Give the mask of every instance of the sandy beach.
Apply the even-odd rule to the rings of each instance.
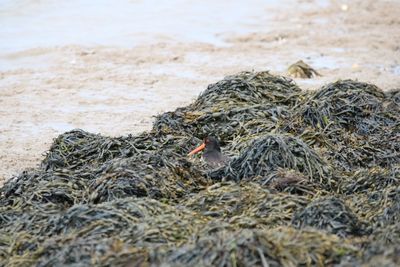
[[[18,23],[17,18],[29,18],[38,12],[34,7],[24,11],[24,6],[2,7],[0,36],[9,40],[0,53],[0,184],[24,170],[38,165],[55,137],[64,132],[77,128],[104,135],[115,136],[139,133],[150,129],[155,115],[187,104],[211,83],[218,81],[227,75],[247,70],[269,70],[275,74],[286,75],[287,66],[301,59],[313,67],[323,75],[312,79],[294,79],[304,89],[315,89],[339,79],[354,79],[375,84],[383,90],[400,88],[400,1],[304,1],[267,1],[243,11],[232,21],[224,19],[215,31],[207,30],[204,38],[195,38],[202,28],[208,29],[219,23],[215,10],[221,10],[220,16],[230,16],[224,13],[224,5],[229,5],[229,1],[222,1],[212,7],[210,17],[199,18],[194,22],[193,33],[189,24],[178,32],[168,31],[142,38],[134,44],[130,44],[129,26],[124,29],[124,37],[114,43],[111,35],[94,45],[83,37],[70,43],[67,39],[61,42],[26,43],[19,47],[11,41],[26,37],[22,31],[12,38]],[[165,11],[172,16],[191,17],[181,10],[172,8]],[[124,23],[137,23],[127,15]],[[6,16],[4,12],[16,9],[20,11]],[[158,23],[148,31],[157,32]],[[205,5],[213,5],[212,1],[205,1]],[[179,33],[186,31],[189,37]],[[203,14],[209,14],[206,7]]]

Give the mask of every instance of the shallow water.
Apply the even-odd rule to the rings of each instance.
[[[258,19],[268,16],[264,9],[267,5],[278,4],[278,0],[249,0],[244,4],[241,0],[199,1],[171,0],[166,1],[150,0],[122,0],[114,1],[98,0],[84,1],[76,0],[66,1],[44,0],[0,0],[0,51],[4,53],[39,47],[60,46],[74,44],[88,46],[95,45],[118,46],[130,47],[148,41],[198,41],[220,45],[224,44],[221,34],[230,32],[243,33],[260,29],[256,27]]]

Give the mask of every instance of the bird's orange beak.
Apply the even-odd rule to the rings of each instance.
[[[191,151],[188,155],[189,156],[190,156],[197,153],[205,148],[205,143],[202,143],[200,146]]]

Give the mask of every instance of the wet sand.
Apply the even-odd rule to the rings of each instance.
[[[302,58],[324,76],[308,80],[294,79],[303,89],[316,89],[327,83],[347,78],[374,83],[385,91],[400,87],[400,1],[362,1],[292,1],[259,7],[265,15],[258,14],[242,25],[240,32],[224,29],[220,32],[208,32],[215,37],[213,41],[179,38],[162,34],[156,38],[152,37],[132,46],[115,44],[105,45],[72,44],[33,47],[16,51],[6,51],[5,46],[0,56],[0,159],[2,163],[0,170],[0,183],[24,170],[38,165],[55,137],[64,132],[76,128],[112,136],[124,135],[149,130],[155,115],[187,104],[211,83],[218,81],[227,75],[246,70],[269,70],[273,73],[285,75],[287,66]],[[200,27],[213,27],[205,20],[198,22]]]

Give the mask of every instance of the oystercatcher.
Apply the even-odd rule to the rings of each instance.
[[[193,155],[199,152],[204,149],[204,152],[202,156],[204,160],[211,168],[215,168],[223,166],[227,163],[228,159],[228,158],[221,153],[221,150],[219,142],[215,137],[209,136],[205,138],[203,143],[198,147],[191,151],[188,155],[189,156]]]

